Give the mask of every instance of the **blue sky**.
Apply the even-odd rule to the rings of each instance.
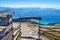
[[[0,6],[5,7],[13,7],[11,8],[17,7],[15,8],[24,7],[34,7],[47,8],[56,8],[60,9],[60,0],[0,0]]]

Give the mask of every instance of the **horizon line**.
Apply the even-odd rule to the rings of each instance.
[[[50,7],[17,7],[5,6],[0,6],[0,7],[4,7],[13,8],[40,8],[45,9],[49,8],[54,9],[60,9],[60,8]]]

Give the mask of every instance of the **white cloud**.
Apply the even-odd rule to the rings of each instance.
[[[6,7],[17,8],[23,8],[34,7],[45,8],[51,8],[60,9],[60,6],[58,5],[50,5],[40,4],[36,5],[38,4],[33,5],[35,4],[32,5],[30,4],[28,5],[2,5],[2,7]]]

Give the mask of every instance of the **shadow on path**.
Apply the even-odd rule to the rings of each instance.
[[[33,37],[20,37],[22,38],[29,39],[40,40]]]

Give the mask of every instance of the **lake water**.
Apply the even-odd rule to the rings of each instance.
[[[53,23],[60,22],[60,21],[56,20],[40,20],[40,23],[46,25],[50,23]],[[39,23],[39,20],[32,20],[30,21],[34,21],[38,23]]]

